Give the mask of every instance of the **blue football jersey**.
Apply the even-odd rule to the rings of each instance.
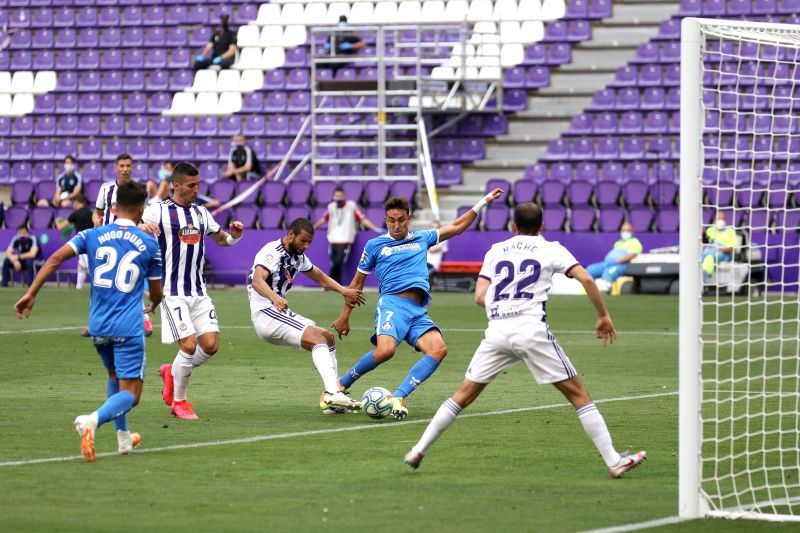
[[[142,313],[145,278],[160,281],[162,273],[162,265],[159,247],[155,239],[138,228],[130,220],[118,219],[113,223],[81,232],[68,242],[77,254],[87,254],[91,281],[91,304],[89,318],[89,332],[91,336],[116,337],[144,336]]]
[[[428,249],[438,243],[439,239],[438,229],[410,232],[405,239],[396,240],[387,234],[369,240],[365,247],[357,269],[364,274],[375,273],[378,282],[380,294],[396,294],[412,288],[422,289],[427,295],[430,291],[430,287],[428,279],[427,254]],[[427,299],[423,304],[427,305]]]

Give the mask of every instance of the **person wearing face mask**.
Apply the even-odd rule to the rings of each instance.
[[[349,56],[356,55],[360,49],[364,48],[367,44],[357,35],[349,31],[341,31],[331,35],[331,40],[325,44],[325,50],[330,53],[332,45],[334,49],[332,55],[341,56]],[[341,15],[339,19],[338,26],[340,30],[344,30],[349,27],[348,20],[345,15]],[[347,61],[329,64],[333,71],[334,78],[337,71],[347,65]]]
[[[719,263],[732,261],[732,255],[735,248],[738,244],[738,238],[733,227],[728,226],[726,216],[724,212],[720,211],[716,213],[715,224],[706,230],[705,236],[709,244],[705,249],[702,255],[702,265],[704,276],[704,280],[708,281]]]
[[[237,44],[237,40],[236,33],[231,30],[229,26],[229,14],[223,13],[220,17],[220,27],[214,31],[209,41],[205,46],[202,52],[195,57],[194,70],[200,70],[215,66],[221,69],[226,69],[231,67],[236,60]]]
[[[329,276],[338,283],[341,283],[342,267],[348,259],[357,231],[357,224],[359,223],[369,230],[383,232],[365,217],[355,202],[346,199],[344,191],[341,187],[337,187],[333,194],[333,201],[329,203],[324,214],[314,225],[314,230],[328,223],[327,236],[329,244],[329,256],[331,264]]]
[[[628,268],[629,263],[638,255],[642,253],[643,249],[641,242],[633,235],[633,227],[628,221],[621,226],[620,239],[616,241],[611,251],[607,253],[603,261],[589,265],[586,269],[589,273],[597,282],[598,287],[606,292],[610,290],[612,283],[620,277],[624,275]]]
[[[261,169],[260,162],[252,148],[247,145],[245,136],[241,134],[237,134],[233,138],[232,146],[229,155],[226,171],[222,173],[222,178],[227,179],[233,179],[238,182],[245,180],[255,180],[261,177]]]
[[[169,196],[170,189],[169,184],[170,177],[174,168],[174,163],[171,161],[165,161],[158,170],[157,175],[159,180],[156,195],[156,200],[161,201],[166,200]]]
[[[74,200],[83,195],[82,182],[82,177],[78,171],[76,161],[73,156],[69,155],[64,158],[63,172],[56,177],[56,188],[54,196],[52,200],[52,205],[56,207],[72,207]],[[47,206],[49,202],[45,199],[39,199],[37,205],[42,206]]]

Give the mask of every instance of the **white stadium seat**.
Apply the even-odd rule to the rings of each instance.
[[[495,19],[502,21],[517,20],[517,4],[516,0],[497,0],[494,6],[493,15]]]
[[[334,2],[329,5],[327,15],[327,20],[329,24],[334,24],[338,23],[340,16],[344,16],[348,17],[350,13],[350,4],[346,2]]]
[[[279,25],[266,25],[261,28],[261,31],[258,46],[262,47],[279,46],[283,46],[283,27]]]
[[[13,74],[11,84],[11,92],[15,94],[24,93],[33,93],[34,77],[33,71],[18,71]]]
[[[375,23],[384,24],[398,21],[397,20],[397,12],[398,8],[396,3],[392,1],[380,1],[375,4],[375,8],[373,17]]]
[[[551,20],[556,20],[564,17],[566,13],[566,5],[565,0],[543,0],[541,10],[541,16],[542,20],[550,21]]]
[[[543,21],[526,21],[522,23],[520,33],[524,43],[530,44],[540,42],[544,37],[544,32],[545,30]]]
[[[237,47],[242,48],[252,46],[258,46],[259,40],[259,28],[255,25],[244,25],[239,28],[237,34]]]
[[[191,88],[187,89],[188,92],[198,93],[212,91],[216,90],[217,80],[217,73],[215,70],[205,69],[196,71],[193,84]]]
[[[194,94],[187,92],[179,92],[174,95],[170,109],[163,112],[166,115],[190,115],[194,114],[195,100]]]
[[[518,4],[517,13],[517,19],[521,21],[542,20],[541,4],[540,0],[520,0]]]
[[[502,75],[500,67],[494,66],[485,66],[480,69],[478,76],[479,79],[486,80],[500,80],[502,77]]]
[[[419,23],[421,20],[421,5],[419,1],[415,0],[403,0],[398,4],[397,21],[399,23]]]
[[[493,5],[491,0],[473,0],[470,4],[468,13],[467,14],[467,20],[471,22],[492,20],[493,16]]]
[[[28,93],[26,94],[15,94],[12,101],[10,114],[13,116],[22,116],[33,112],[35,103],[33,94]]]
[[[0,94],[0,116],[8,116],[11,114],[12,98],[11,94]]]
[[[216,85],[216,92],[235,91],[240,90],[240,71],[231,69],[229,70],[223,70],[219,72]]]
[[[55,71],[40,71],[36,73],[33,88],[33,94],[44,94],[55,90],[57,85],[57,76]]]
[[[288,48],[295,47],[305,44],[308,39],[306,26],[302,25],[289,25],[284,28],[283,37],[283,46]]]
[[[218,93],[214,92],[204,92],[197,95],[195,102],[195,106],[191,114],[200,115],[211,115],[218,114]]]
[[[279,22],[282,24],[303,24],[305,19],[304,16],[304,8],[302,4],[297,4],[293,3],[291,4],[284,4],[284,5],[281,11],[281,16]]]
[[[240,84],[238,88],[241,92],[253,92],[261,89],[264,83],[264,75],[262,70],[249,69],[241,72],[241,77]],[[230,89],[234,91],[238,89]]]
[[[504,21],[500,23],[500,39],[501,43],[517,43],[522,42],[523,36],[520,30],[520,23],[517,21]]]
[[[450,67],[443,66],[433,67],[431,74],[431,78],[439,80],[451,80],[456,79],[455,76],[454,69]]]
[[[7,71],[2,71],[0,74],[0,93],[11,93],[11,73]],[[10,109],[10,99],[9,101],[9,111]]]
[[[263,50],[260,66],[259,68],[266,70],[270,70],[278,68],[284,65],[285,61],[285,49],[282,47],[268,47]]]
[[[441,22],[445,20],[445,4],[443,0],[427,0],[422,3],[421,10],[421,20],[427,23],[434,22]]]
[[[260,25],[271,24],[275,24],[279,22],[281,15],[281,6],[273,3],[263,3],[259,8],[258,15],[255,24]]]
[[[461,22],[465,20],[469,7],[468,0],[449,0],[446,4],[443,22]]]
[[[240,54],[239,59],[235,65],[235,68],[244,69],[261,68],[262,49],[259,47],[250,47],[246,48],[243,48]]]
[[[220,95],[216,113],[225,114],[231,114],[239,112],[242,107],[242,97],[241,92],[225,92]],[[199,104],[199,97],[198,102]]]
[[[348,19],[350,23],[357,24],[361,24],[374,23],[374,3],[372,2],[359,1],[352,4],[349,18]]]
[[[512,67],[521,64],[524,60],[524,48],[522,44],[503,44],[501,51],[501,65],[505,68]]]
[[[320,2],[312,2],[305,5],[303,24],[311,25],[322,25],[327,23],[327,4]]]

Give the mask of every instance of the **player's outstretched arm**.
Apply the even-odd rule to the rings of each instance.
[[[17,315],[20,319],[29,317],[35,302],[35,298],[41,288],[46,281],[57,269],[61,264],[71,258],[77,256],[74,250],[69,244],[65,244],[51,256],[47,260],[43,266],[39,271],[33,282],[23,297],[14,305],[14,309]]]
[[[584,288],[588,297],[596,309],[598,314],[598,319],[596,325],[596,337],[603,340],[603,346],[606,347],[608,343],[612,344],[616,339],[616,333],[609,313],[607,309],[603,298],[592,277],[583,267],[578,265],[572,268],[569,274],[580,282]]]
[[[275,307],[279,312],[288,309],[288,301],[273,291],[266,282],[266,278],[270,275],[270,271],[259,265],[255,269],[253,276],[252,287],[258,294],[272,302]]]
[[[233,246],[240,240],[243,234],[243,224],[239,221],[232,221],[229,228],[229,233],[221,229],[218,232],[211,234],[212,239],[214,240],[216,244],[222,247]]]
[[[338,318],[331,325],[337,332],[340,338],[349,334],[350,330],[349,318],[352,311],[353,307],[345,304]],[[366,276],[363,272],[357,271],[348,288],[362,292],[364,287]]]
[[[163,297],[162,281],[159,279],[149,279],[149,304],[144,308],[143,313],[151,313],[162,301]]]
[[[491,281],[483,277],[479,277],[476,284],[475,293],[475,302],[478,306],[485,307],[485,298],[488,290],[491,284]]]
[[[505,192],[501,189],[497,188],[483,197],[473,208],[467,211],[450,224],[439,228],[439,242],[447,240],[466,231],[476,219],[480,211],[497,199]]]
[[[326,289],[334,291],[342,295],[347,306],[352,307],[366,303],[362,290],[358,289],[345,288],[315,266],[309,271],[305,272],[306,275],[320,286]]]

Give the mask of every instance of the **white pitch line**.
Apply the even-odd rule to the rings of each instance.
[[[673,517],[668,517],[636,523],[591,530],[582,532],[583,533],[620,533],[634,531],[675,524],[685,521],[678,516],[671,516]]]
[[[254,436],[250,437],[174,445],[152,448],[137,449],[135,454],[150,453],[186,449],[211,447],[259,442],[300,437],[384,428],[427,423],[432,419],[422,419],[384,424],[366,424],[337,428]],[[463,414],[458,418],[467,418],[484,417],[544,410],[572,406],[568,403],[518,408],[485,412]],[[34,459],[0,462],[0,467],[8,467],[47,463],[63,462],[83,459],[82,455]],[[679,392],[666,392],[596,400],[595,403],[607,403],[621,401],[630,401],[640,399],[647,399],[677,395]],[[98,457],[116,456],[115,452],[97,453]]]

